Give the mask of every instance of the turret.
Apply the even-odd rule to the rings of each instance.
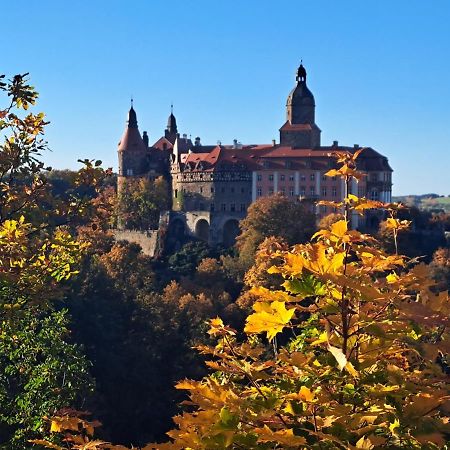
[[[148,148],[140,134],[138,127],[137,116],[132,104],[128,113],[127,124],[118,146],[118,156],[119,168],[118,172],[119,178],[118,189],[120,193],[121,186],[125,178],[144,175],[147,170],[147,160]],[[148,137],[145,132],[146,139],[148,143]]]
[[[178,132],[176,119],[173,113],[173,105],[171,105],[171,112],[168,118],[167,126],[165,132],[165,137],[173,144],[174,144],[177,137]]]
[[[315,123],[315,100],[313,94],[308,88],[306,83],[307,73],[305,68],[301,62],[296,74],[296,85],[287,98],[286,109],[286,122],[280,130],[280,144],[300,148],[315,148],[320,146],[320,130]]]

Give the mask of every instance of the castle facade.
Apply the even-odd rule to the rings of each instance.
[[[362,148],[358,144],[350,147],[339,145],[337,141],[328,146],[321,145],[321,131],[315,122],[315,99],[306,82],[307,72],[301,64],[296,73],[296,85],[288,96],[286,106],[286,120],[279,130],[279,142],[273,141],[269,144],[243,145],[235,140],[232,145],[203,145],[198,137],[194,141],[178,132],[176,119],[172,110],[164,134],[150,147],[147,132],[141,136],[138,129],[136,114],[132,106],[129,112],[128,123],[119,145],[119,161],[118,190],[127,178],[164,176],[171,186],[172,210],[169,215],[169,226],[175,234],[195,236],[212,244],[232,245],[239,231],[238,222],[245,217],[248,206],[259,197],[281,194],[295,201],[308,201],[312,204],[318,200],[342,201],[345,189],[341,180],[324,176],[326,172],[336,166],[335,159],[329,155],[336,152],[354,152]],[[387,158],[370,147],[364,147],[357,161],[358,169],[366,175],[360,182],[352,184],[352,194],[386,202],[391,201],[392,181],[392,171]],[[380,217],[374,214],[362,218],[356,215],[352,217],[353,227],[376,227]],[[324,206],[314,206],[318,218],[333,212]]]

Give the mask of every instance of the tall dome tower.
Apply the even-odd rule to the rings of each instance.
[[[315,100],[313,95],[306,85],[306,79],[307,73],[302,63],[297,71],[296,80],[297,84],[290,93],[287,99],[286,110],[286,119],[292,124],[315,124]]]
[[[280,130],[280,143],[283,145],[288,145],[301,148],[314,148],[320,146],[320,130],[315,123],[315,100],[313,95],[306,83],[307,73],[305,68],[301,62],[296,74],[296,85],[288,96],[286,104],[286,122]]]

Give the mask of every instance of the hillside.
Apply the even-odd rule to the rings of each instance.
[[[415,206],[423,210],[442,210],[446,212],[450,212],[450,196],[440,196],[436,194],[425,194],[421,195],[395,196],[392,199],[393,202],[401,202],[409,206]]]

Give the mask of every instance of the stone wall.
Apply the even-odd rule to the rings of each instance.
[[[147,231],[129,230],[114,230],[113,234],[117,242],[123,240],[131,243],[135,243],[140,245],[144,254],[151,257],[155,256],[157,250],[158,242],[158,231],[156,230]]]

